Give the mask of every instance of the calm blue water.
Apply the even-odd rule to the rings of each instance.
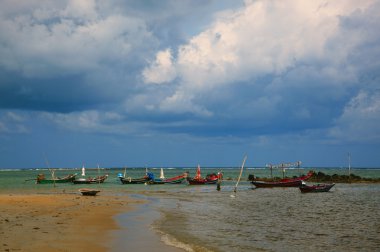
[[[217,191],[215,185],[206,186],[170,185],[121,185],[117,178],[117,173],[123,173],[124,169],[85,170],[88,176],[110,174],[104,185],[86,185],[86,187],[100,187],[103,194],[138,194],[151,200],[151,206],[160,216],[152,225],[166,243],[190,251],[300,251],[306,249],[312,251],[380,251],[380,184],[337,184],[329,193],[309,194],[301,194],[298,188],[253,189],[247,180],[249,173],[261,177],[269,177],[268,169],[245,169],[236,195],[232,194],[239,172],[238,168],[202,168],[202,175],[223,170],[225,179],[232,179],[223,182],[221,191]],[[36,177],[38,173],[50,174],[48,170],[0,170],[0,193],[28,192],[32,193],[75,192],[84,185],[65,184],[49,185],[38,185],[31,181],[24,181]],[[353,174],[369,178],[380,178],[380,169],[352,169]],[[166,178],[188,171],[192,177],[195,173],[195,168],[174,168],[165,170]],[[327,174],[347,174],[347,169],[331,168],[320,168],[313,171],[321,171]],[[129,168],[126,176],[139,177],[145,175],[145,168]],[[287,176],[305,174],[310,169],[287,170]],[[77,170],[56,170],[56,176],[64,176],[70,173],[81,173]],[[151,169],[158,177],[161,169]],[[281,171],[276,171],[275,176],[282,176]]]

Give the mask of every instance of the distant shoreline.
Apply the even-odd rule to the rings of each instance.
[[[37,171],[39,170],[44,171],[48,171],[52,169],[61,170],[69,170],[78,171],[83,168],[79,167],[53,167],[49,168],[39,167],[15,168],[4,167],[0,167],[0,171],[23,171],[28,170]],[[165,169],[195,169],[195,166],[180,166],[176,167],[168,166],[152,166],[150,167],[128,167],[127,170],[144,169],[150,169],[154,170],[162,168]],[[341,170],[348,170],[348,167],[319,167],[313,166],[311,167],[290,168],[289,170],[298,170],[296,169],[305,170],[321,169],[332,170],[336,169]],[[208,166],[206,167],[202,167],[202,170],[213,169],[229,170],[232,169],[238,169],[242,168],[237,166],[236,167],[228,166]],[[99,167],[101,168],[93,167],[86,167],[86,170],[119,170],[124,171],[125,167]],[[380,167],[351,167],[351,170],[380,170]],[[270,170],[265,167],[261,167],[245,167],[246,170]]]
[[[353,174],[347,175],[339,175],[337,174],[329,175],[322,172],[315,172],[312,177],[307,180],[307,182],[321,182],[342,183],[380,183],[380,178],[363,178],[352,173]],[[277,181],[283,178],[278,177],[275,177],[271,178],[265,177],[255,177],[255,180],[262,181]],[[249,182],[253,178],[253,174],[250,174],[248,178]],[[291,177],[284,177],[287,178],[293,178]]]

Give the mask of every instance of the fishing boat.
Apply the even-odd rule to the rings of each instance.
[[[321,184],[307,185],[307,184],[303,182],[299,188],[302,193],[322,192],[327,192],[335,185],[334,183],[328,184]]]
[[[309,171],[307,175],[302,176],[294,178],[285,178],[278,181],[264,181],[252,180],[251,183],[257,188],[263,188],[282,187],[299,187],[302,185],[302,181],[304,181],[310,178],[314,173],[313,171]]]
[[[208,174],[207,174],[206,178],[204,178],[201,176],[201,172],[200,165],[198,165],[197,169],[196,176],[192,178],[188,177],[187,180],[190,186],[191,185],[201,185],[212,184],[216,184],[218,180],[218,176],[216,173]]]
[[[134,178],[122,176],[121,178],[119,175],[119,178],[122,184],[143,184],[147,183],[152,180],[154,179],[154,177],[153,173],[149,172],[147,172],[145,176],[140,178]]]
[[[74,174],[70,174],[62,178],[58,177],[55,177],[53,174],[51,179],[47,179],[44,174],[38,174],[37,176],[36,183],[39,184],[45,184],[62,183],[69,183],[76,179],[75,178],[77,174],[76,173]]]
[[[90,177],[86,178],[77,178],[72,181],[75,184],[93,184],[102,183],[108,178],[108,174],[106,174],[106,175],[94,177],[95,178]]]
[[[151,184],[179,184],[186,180],[186,179],[188,176],[188,172],[186,172],[181,175],[169,178],[165,178],[164,173],[162,167],[161,169],[160,178],[156,179],[155,179],[153,175],[153,179],[150,180],[146,183]]]
[[[78,190],[78,191],[82,193],[83,196],[97,196],[95,195],[101,191],[99,190],[91,189],[83,188]]]

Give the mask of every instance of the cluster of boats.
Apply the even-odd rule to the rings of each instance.
[[[162,168],[161,169],[160,177],[158,178],[151,172],[146,171],[146,175],[139,178],[135,178],[127,177],[125,171],[124,174],[119,173],[118,177],[122,184],[179,184],[187,181],[189,185],[201,185],[218,184],[219,188],[224,175],[221,172],[208,174],[206,177],[202,177],[200,166],[198,165],[195,177],[189,177],[189,172],[185,172],[182,174],[174,177],[166,178]],[[336,184],[321,184],[307,185],[305,182],[314,175],[314,171],[309,171],[306,175],[292,178],[284,178],[277,181],[266,181],[253,178],[251,182],[256,188],[290,187],[298,187],[302,193],[315,192],[327,192]],[[82,177],[78,178],[75,176],[78,174],[71,174],[62,178],[52,176],[50,179],[41,174],[37,175],[36,183],[40,184],[57,183],[91,184],[96,184],[103,183],[108,177],[108,175],[93,177],[84,177],[84,170],[82,170]],[[81,193],[84,195],[89,195],[92,193],[98,193],[93,190],[90,191],[81,189]]]
[[[122,184],[178,184],[182,183],[186,181],[191,185],[196,185],[215,184],[223,178],[221,173],[216,174],[214,173],[208,174],[205,178],[201,176],[200,166],[198,165],[197,171],[195,177],[189,177],[189,172],[184,172],[183,174],[170,178],[166,178],[164,174],[162,167],[159,178],[155,178],[154,174],[150,172],[146,172],[145,176],[140,178],[136,178],[126,177],[125,175],[119,174],[119,178]]]

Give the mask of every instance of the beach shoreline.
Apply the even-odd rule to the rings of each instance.
[[[110,251],[114,252],[123,251],[144,251],[167,252],[172,252],[191,251],[182,246],[182,248],[179,247],[180,243],[173,244],[167,240],[168,235],[165,234],[153,227],[154,222],[161,218],[162,218],[161,213],[156,209],[155,205],[160,203],[151,197],[145,197],[146,195],[132,195],[133,198],[137,196],[140,199],[145,200],[145,203],[136,205],[133,210],[116,215],[115,218],[120,225],[120,229],[112,231],[113,241],[111,245],[113,247]]]
[[[114,217],[118,214],[125,213],[132,210],[139,204],[144,203],[144,200],[134,199],[125,195],[119,195],[115,196],[107,195],[102,195],[93,197],[89,196],[85,196],[75,193],[62,193],[40,194],[33,194],[21,193],[9,194],[0,193],[0,204],[1,208],[0,227],[1,250],[6,251],[86,251],[90,250],[96,252],[111,251],[112,232],[121,228]]]

